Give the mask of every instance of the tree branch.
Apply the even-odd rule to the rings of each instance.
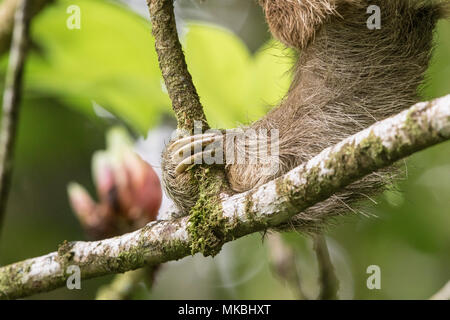
[[[30,15],[30,9],[32,1],[26,0],[21,0],[17,8],[15,17],[13,37],[3,97],[3,110],[1,122],[0,143],[0,232],[3,223],[11,181],[13,165],[13,160],[19,112],[24,64],[26,58],[29,33]]]
[[[289,245],[285,243],[279,233],[269,233],[266,240],[269,248],[269,262],[272,270],[276,277],[287,283],[294,293],[297,299],[302,300],[307,300],[307,299],[303,291],[301,280],[301,276],[296,264],[297,256],[293,248]]]
[[[215,233],[223,235],[225,242],[287,222],[291,217],[311,206],[329,197],[344,187],[370,173],[393,163],[418,151],[450,139],[450,95],[433,101],[420,103],[395,116],[380,122],[346,139],[334,146],[326,149],[309,161],[295,168],[283,176],[250,191],[223,198],[221,204],[221,218],[225,222],[216,226]],[[70,265],[79,265],[83,279],[114,273],[119,273],[149,265],[154,265],[183,258],[191,253],[192,242],[188,229],[188,216],[178,219],[152,222],[143,228],[132,233],[102,241],[63,243],[56,252],[0,268],[0,298],[18,298],[64,286],[67,277],[66,268]]]
[[[173,0],[147,0],[152,24],[152,30],[155,40],[155,46],[158,57],[160,67],[173,107],[178,123],[178,128],[186,131],[192,134],[194,127],[194,121],[201,121],[205,130],[209,128],[200,100],[185,61],[185,57],[180,43],[178,37],[174,12]]]
[[[137,290],[139,286],[143,284],[147,286],[148,289],[151,289],[158,266],[155,267],[151,266],[146,267],[131,271],[121,274],[117,275],[110,283],[100,288],[95,299],[100,300],[126,300],[130,299]]]
[[[445,286],[431,297],[430,300],[450,300],[450,280]]]
[[[339,281],[335,273],[334,267],[332,263],[328,248],[325,237],[321,233],[313,236],[314,250],[316,254],[318,264],[319,272],[319,277],[320,289],[319,300],[334,300],[338,299]]]
[[[7,52],[10,46],[13,31],[14,23],[14,15],[17,6],[21,0],[4,0],[0,5],[0,56]],[[31,5],[32,7],[31,11],[33,15],[37,13],[42,9],[49,3],[55,0],[33,0]]]

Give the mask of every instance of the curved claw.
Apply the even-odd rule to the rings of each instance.
[[[204,156],[212,155],[213,151],[214,152],[214,148],[213,150],[209,150],[205,152],[201,152],[194,154],[180,162],[176,167],[175,170],[176,174],[180,174],[184,172],[187,168],[193,164],[197,163],[197,162],[202,160]]]
[[[172,154],[172,161],[176,163],[175,172],[176,174],[180,174],[193,164],[201,164],[204,158],[214,157],[215,153],[222,150],[223,148],[222,144],[211,149],[205,150],[204,147],[218,142],[223,142],[223,136],[213,133],[209,133],[207,134],[203,134],[186,137],[176,141],[168,147],[168,151]]]
[[[173,157],[174,161],[179,162],[177,161],[182,161],[187,158],[196,153],[200,153],[203,151],[203,147],[208,145],[222,140],[222,137],[218,136],[209,136],[205,137],[199,137],[199,139],[186,144],[180,148],[173,152]]]
[[[205,138],[215,136],[217,135],[214,133],[207,133],[205,134],[200,134],[192,136],[188,136],[177,140],[168,147],[167,151],[171,153],[173,152],[173,150],[177,149],[177,150],[190,143],[191,143],[200,138]]]

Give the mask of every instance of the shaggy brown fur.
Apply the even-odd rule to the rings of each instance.
[[[327,19],[334,15],[338,15],[337,7],[345,3],[357,4],[360,0],[284,0],[280,1],[266,0],[259,0],[260,4],[263,8],[270,31],[276,38],[289,47],[298,48],[305,48],[313,39],[316,32]]]
[[[281,170],[275,175],[263,175],[264,167],[251,164],[234,164],[226,166],[227,177],[234,192],[242,192],[267,182],[308,160],[324,149],[357,132],[418,102],[418,87],[422,82],[431,56],[433,31],[436,23],[443,13],[443,5],[435,2],[416,0],[260,0],[272,34],[285,44],[301,50],[294,74],[294,79],[287,96],[278,107],[269,112],[265,117],[250,126],[254,129],[279,129]],[[311,229],[330,217],[352,210],[356,201],[380,191],[386,183],[389,170],[373,174],[350,186],[340,193],[294,217],[292,224],[303,229]],[[164,158],[166,188],[179,206],[187,210],[195,201],[196,191],[182,185],[188,172],[178,176],[173,173],[174,164],[167,160],[167,154]],[[381,30],[369,30],[365,24],[369,16],[366,12],[368,5],[378,5],[381,9]]]

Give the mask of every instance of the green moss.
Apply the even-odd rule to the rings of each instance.
[[[318,167],[314,167],[310,170],[307,178],[308,182],[306,185],[307,187],[302,195],[306,200],[308,196],[309,195],[314,195],[319,194],[322,189],[322,187],[320,183],[321,180],[319,178],[320,174],[320,170]]]
[[[386,150],[385,146],[383,144],[382,140],[372,132],[371,132],[369,136],[360,142],[359,150],[356,150],[367,156],[364,158],[368,157],[376,162],[384,161],[385,160]]]
[[[31,270],[33,262],[28,261],[24,261],[8,266],[2,267],[2,272],[0,272],[0,300],[13,299],[27,295],[27,290],[29,290],[28,279],[28,274]]]
[[[144,255],[143,254],[139,247],[128,250],[122,250],[114,261],[115,263],[114,269],[120,271],[125,271],[138,268],[139,266],[143,266],[145,263]]]
[[[257,229],[261,230],[265,230],[269,227],[268,222],[263,219],[257,219],[257,215],[255,213],[253,208],[254,204],[253,195],[252,191],[249,191],[246,195],[245,199],[244,208],[244,212],[247,219],[250,225]],[[236,222],[236,225],[232,227],[237,229],[238,222]]]
[[[298,211],[298,200],[304,201],[305,190],[304,186],[294,186],[294,183],[290,180],[286,178],[279,178],[275,180],[276,190],[277,195],[286,195],[289,199],[286,204],[291,207],[284,207],[291,212]],[[304,178],[301,172],[300,174],[301,178]]]
[[[222,170],[214,168],[206,168],[200,167],[193,170],[195,177],[199,187],[199,196],[196,203],[190,212],[188,231],[191,238],[191,255],[200,252],[205,256],[214,256],[218,253],[229,236],[229,231],[231,227],[228,222],[222,215],[222,209],[219,194],[227,187],[224,175]]]
[[[7,266],[4,272],[0,274],[0,300],[4,300],[12,298],[8,296],[8,291],[12,289],[12,290],[23,287],[22,286],[22,272],[16,272],[12,268]],[[18,271],[20,271],[21,267],[19,265]]]
[[[62,269],[65,270],[66,268],[65,266],[69,264],[69,263],[72,259],[74,255],[75,254],[71,251],[74,245],[66,240],[64,240],[58,247],[57,253],[58,253],[56,260],[60,263]]]
[[[253,197],[252,199],[253,194],[250,192],[246,195],[245,202],[245,213],[248,219],[251,220],[253,219],[254,215],[253,211],[252,213],[253,201]]]
[[[416,137],[420,136],[423,132],[423,130],[419,124],[416,118],[417,118],[417,112],[418,111],[413,108],[409,110],[406,117],[405,126],[410,136]]]

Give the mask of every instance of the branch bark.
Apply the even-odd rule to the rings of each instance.
[[[154,278],[158,267],[149,266],[143,268],[131,271],[121,274],[117,275],[108,285],[101,287],[97,293],[96,300],[127,300],[131,298],[136,292],[140,285],[145,285],[149,291],[153,284]]]
[[[338,298],[339,281],[335,272],[334,266],[333,266],[325,237],[321,233],[313,236],[314,250],[316,254],[318,264],[319,272],[319,277],[320,289],[319,300],[337,300]]]
[[[289,245],[285,243],[279,233],[269,233],[266,240],[269,250],[269,262],[272,270],[276,277],[287,284],[291,288],[297,299],[302,300],[307,300],[307,298],[303,291],[300,272],[297,266],[296,261],[298,257],[293,248]]]
[[[450,300],[450,280],[445,286],[431,297],[430,300]]]
[[[7,72],[3,97],[3,109],[1,122],[0,143],[0,233],[2,228],[12,175],[14,151],[19,114],[23,72],[29,38],[29,28],[30,22],[32,1],[28,0],[21,0],[17,8],[15,16],[13,38]]]
[[[155,46],[158,57],[160,67],[165,83],[178,123],[178,128],[192,134],[194,127],[194,121],[200,121],[206,131],[209,127],[200,100],[185,61],[185,57],[180,43],[178,37],[174,12],[173,0],[147,0],[152,24],[152,32],[155,39]]]
[[[7,52],[10,47],[14,24],[14,14],[18,5],[21,0],[4,0],[0,5],[0,56]],[[31,5],[32,7],[31,11],[33,15],[37,13],[45,7],[49,3],[55,0],[33,0]]]
[[[332,147],[328,148],[309,161],[295,168],[283,176],[250,191],[221,199],[221,217],[224,221],[217,234],[223,234],[225,242],[287,222],[292,216],[325,199],[349,184],[376,170],[388,166],[397,161],[416,152],[450,139],[450,95],[433,101],[420,103],[391,118],[381,121]],[[79,265],[83,280],[112,273],[119,273],[182,258],[190,254],[193,243],[188,230],[188,216],[178,219],[152,222],[143,228],[132,233],[102,241],[63,243],[57,251],[43,256],[23,261],[0,268],[0,298],[19,298],[46,291],[63,286],[67,278],[66,269],[69,265]]]

